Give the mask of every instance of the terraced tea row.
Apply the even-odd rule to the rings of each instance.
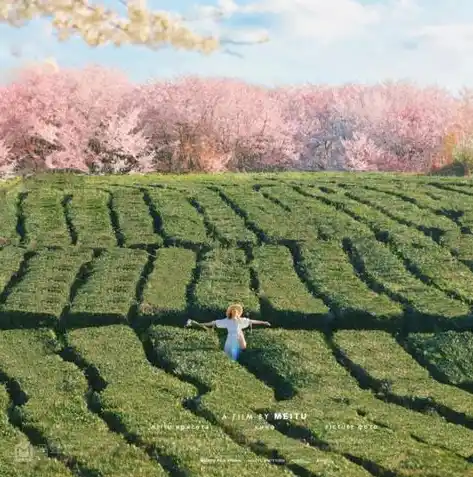
[[[274,324],[290,328],[321,329],[328,323],[344,328],[372,327],[386,329],[432,330],[434,326],[455,327],[468,327],[471,319],[468,305],[425,283],[405,268],[403,262],[389,252],[387,246],[373,239],[361,238],[356,241],[347,239],[342,242],[315,240],[308,244],[269,245],[239,248],[202,248],[199,252],[177,247],[160,248],[149,252],[139,249],[113,248],[107,251],[73,247],[69,249],[29,252],[21,248],[7,247],[0,250],[0,328],[51,326],[76,327],[117,323],[139,323],[141,327],[151,323],[183,324],[188,317],[206,320],[220,317],[229,302],[236,300],[244,304],[246,312],[256,318],[263,316]]]
[[[68,335],[68,339],[83,366],[91,365],[106,387],[99,394],[98,399],[101,410],[127,434],[133,435],[141,447],[151,448],[159,455],[163,454],[174,462],[174,471],[179,470],[187,475],[205,476],[222,475],[238,466],[238,472],[242,475],[252,476],[261,472],[286,475],[276,467],[272,469],[264,456],[260,458],[249,449],[230,439],[225,431],[208,418],[200,416],[188,409],[187,402],[200,391],[193,385],[183,382],[167,374],[161,369],[152,367],[146,358],[140,341],[131,328],[119,326],[75,330]],[[217,455],[227,459],[227,464],[209,465],[205,459]]]
[[[457,256],[464,260],[472,260],[473,235],[463,222],[457,221],[454,218],[461,214],[468,214],[468,206],[453,194],[451,197],[444,194],[441,201],[430,199],[436,203],[436,207],[431,202],[428,195],[407,191],[403,197],[397,197],[378,188],[363,189],[350,187],[349,196],[370,205],[376,204],[377,208],[390,217],[402,223],[416,228],[428,236],[432,237],[436,242],[444,246]],[[440,207],[441,203],[448,204],[448,211]],[[415,199],[416,204],[405,199]]]
[[[467,390],[472,391],[473,373],[473,364],[471,358],[473,350],[473,333],[470,331],[458,332],[450,331],[439,333],[416,333],[409,335],[403,345],[416,357],[419,362],[429,370],[430,374],[440,381],[456,385]]]
[[[366,238],[361,240],[353,241],[350,245],[358,267],[370,282],[373,287],[385,292],[392,298],[406,306],[406,311],[412,319],[421,320],[428,316],[430,320],[440,320],[444,318],[450,318],[461,317],[469,315],[469,307],[466,303],[452,299],[435,287],[429,286],[410,273],[390,250],[388,245],[371,238]]]
[[[440,383],[431,378],[428,371],[417,363],[411,355],[407,353],[391,335],[382,331],[358,331],[345,330],[335,333],[334,344],[339,348],[338,357],[359,380],[384,395],[392,402],[404,403],[420,410],[428,410],[436,412],[447,420],[464,426],[469,429],[473,429],[473,407],[471,403],[471,396],[468,392],[451,385]],[[470,441],[468,445],[468,456],[473,455],[473,448]]]
[[[324,426],[325,432],[318,425],[315,435],[327,442],[324,436],[338,434],[338,438],[343,445],[344,434],[349,434],[345,439],[357,441],[357,445],[369,446],[369,440],[364,436],[355,435],[357,430],[378,430],[370,424],[399,433],[399,441],[408,443],[412,437],[434,446],[446,448],[465,458],[471,457],[471,427],[463,427],[460,417],[457,424],[448,424],[440,417],[421,413],[409,400],[396,400],[388,394],[384,394],[371,382],[366,378],[376,369],[385,371],[388,375],[390,366],[376,365],[378,353],[371,353],[372,349],[367,347],[367,343],[379,343],[377,350],[385,349],[385,345],[389,343],[390,335],[384,332],[369,332],[347,331],[336,333],[333,341],[316,332],[299,332],[300,336],[294,333],[281,330],[277,340],[271,340],[269,333],[261,334],[262,338],[251,342],[259,349],[254,358],[254,363],[261,363],[266,372],[276,366],[277,370],[273,371],[273,375],[285,377],[286,381],[292,384],[294,391],[305,402],[308,409],[323,409],[323,413],[315,412],[320,417],[326,417],[330,424]],[[391,346],[389,355],[394,363],[401,361],[404,377],[415,382],[422,374],[417,363],[398,346]],[[333,354],[338,358],[337,346],[343,346],[346,342],[350,343],[350,350],[357,349],[360,354],[348,353],[352,366],[347,366],[344,361],[340,360],[346,369],[336,366]],[[418,383],[414,395],[423,396],[432,394],[435,384],[426,379],[424,370],[424,379]],[[469,400],[467,394],[459,390],[458,402],[468,406]],[[361,417],[367,419],[370,423],[358,423],[352,421]],[[274,346],[279,353],[272,352],[265,356],[267,350]],[[366,369],[354,367],[368,363],[372,365]],[[386,458],[395,458],[392,447]],[[446,394],[452,390],[445,385],[442,390]],[[327,416],[327,408],[334,412],[331,418]],[[428,464],[423,465],[424,472],[428,470]],[[343,336],[347,337],[346,341],[339,342]],[[360,356],[366,357],[362,362],[358,357]],[[358,385],[370,392],[360,390]],[[410,472],[397,470],[401,474]],[[300,370],[306,371],[302,377]],[[399,449],[399,453],[404,453],[404,449]],[[375,445],[373,440],[373,447],[385,447]],[[295,374],[298,379],[291,379]],[[455,396],[455,388],[451,393]],[[357,378],[350,377],[348,373]]]
[[[202,393],[194,400],[193,407],[198,415],[205,416],[223,429],[243,446],[248,447],[258,454],[277,458],[297,475],[324,475],[328,477],[341,475],[360,476],[369,476],[368,472],[340,455],[307,445],[299,439],[281,433],[269,425],[266,409],[271,407],[278,408],[278,412],[284,412],[289,409],[285,404],[281,405],[276,402],[270,389],[239,365],[226,359],[214,334],[196,331],[171,330],[162,326],[153,326],[148,334],[151,346],[157,360],[169,369],[176,376],[184,381],[195,383],[202,388]],[[305,409],[299,407],[299,414],[307,413]],[[217,453],[211,456],[217,459],[223,457]]]
[[[103,475],[139,475],[166,475],[170,468],[191,475],[227,475],[238,465],[238,474],[252,476],[267,473],[284,475],[367,476],[374,472],[392,472],[396,475],[410,477],[421,469],[434,475],[469,476],[472,471],[471,427],[446,422],[438,416],[420,413],[412,404],[417,399],[432,398],[435,406],[450,406],[455,413],[471,415],[470,398],[462,391],[432,382],[428,375],[387,333],[348,331],[336,333],[332,346],[319,332],[271,331],[253,332],[244,364],[247,370],[223,355],[217,334],[155,326],[143,337],[149,358],[157,365],[152,368],[144,353],[142,344],[130,327],[117,325],[73,330],[60,340],[49,330],[13,330],[0,332],[0,368],[5,379],[15,384],[12,396],[17,407],[18,420],[13,426],[5,421],[9,434],[17,437],[9,444],[2,440],[6,466],[15,454],[13,447],[26,439],[15,426],[35,437],[35,442],[44,446],[50,457],[36,450],[39,457],[35,475],[70,475],[74,472],[98,472]],[[354,363],[367,375],[375,382],[391,376],[391,389],[375,396],[350,376]],[[270,387],[293,389],[282,401],[275,401],[271,390],[259,380],[264,377]],[[335,361],[331,346],[352,363],[347,370]],[[404,397],[409,389],[409,396],[400,405],[388,404],[392,396]],[[16,475],[28,468],[27,462],[7,475]],[[89,377],[87,384],[79,368]],[[15,349],[26,351],[18,356]],[[390,359],[378,361],[380,355]],[[60,356],[76,363],[65,362]]]
[[[0,251],[2,262],[0,266],[3,272],[3,298],[0,302],[1,328],[20,327],[36,327],[54,324],[61,316],[70,299],[70,295],[81,267],[85,263],[93,257],[91,251],[73,249],[67,254],[56,251],[44,251],[36,254],[27,252],[21,257],[24,252],[19,249],[7,248]],[[10,281],[6,281],[9,274]]]
[[[307,206],[299,211],[300,204],[295,197],[291,197],[291,208],[275,205],[273,195],[245,186],[224,188],[209,185],[210,188],[196,188],[181,190],[166,187],[101,189],[66,190],[42,189],[30,191],[23,196],[15,198],[18,203],[13,204],[13,192],[8,192],[12,207],[7,210],[6,226],[2,236],[7,243],[17,244],[21,242],[34,247],[78,245],[97,248],[120,246],[132,247],[150,245],[161,246],[165,240],[167,244],[188,244],[211,245],[218,242],[227,245],[255,243],[258,239],[276,243],[282,240],[309,240],[317,236],[317,232],[307,222]],[[316,210],[312,208],[312,214],[328,213],[330,209]],[[21,237],[15,237],[17,225],[21,224]],[[342,215],[341,220],[340,228],[347,224]]]
[[[473,188],[470,181],[337,174],[305,175],[283,174],[250,179],[117,177],[35,179],[0,189],[0,357],[0,474],[8,476],[156,476],[289,475],[316,477],[356,477],[473,476],[473,429],[471,343],[471,330]],[[195,330],[182,327],[188,317],[204,321],[222,317],[229,302],[240,301],[251,318],[270,320],[274,329],[246,331],[248,347],[234,363],[222,351],[226,330]]]
[[[88,395],[89,386],[83,374],[74,364],[64,361],[59,355],[61,347],[50,330],[40,329],[36,330],[5,330],[0,333],[0,370],[13,390],[12,395],[18,427],[24,431],[36,445],[42,445],[63,464],[63,475],[67,475],[65,465],[74,475],[81,474],[125,476],[135,475],[139,476],[166,475],[162,468],[147,455],[144,451],[129,444],[119,435],[110,431],[106,423],[97,415],[89,411],[85,396]],[[56,464],[57,474],[62,468],[53,460],[49,465],[53,470]],[[3,439],[0,447],[4,446]]]
[[[360,327],[371,326],[400,327],[403,317],[403,309],[399,304],[393,301],[386,295],[376,293],[363,281],[357,276],[349,258],[338,243],[321,241],[314,245],[301,248],[302,263],[308,280],[315,292],[325,297],[335,316],[335,326],[346,327]]]
[[[0,472],[2,476],[9,477],[35,477],[39,476],[64,477],[71,477],[74,475],[64,464],[57,460],[53,459],[49,459],[43,449],[32,446],[27,436],[10,423],[7,416],[11,413],[11,401],[4,385],[0,385],[0,434],[1,438],[0,449]]]
[[[268,400],[262,404],[254,384],[246,390],[244,375],[237,379],[229,362],[228,370],[213,360],[211,350],[215,348],[216,358],[223,356],[206,332],[193,332],[203,337],[192,338],[184,332],[155,325],[150,331],[153,346],[160,360],[168,365],[174,374],[184,380],[195,382],[209,390],[199,399],[197,410],[204,414],[220,409],[220,414],[232,415],[236,422],[221,421],[223,425],[237,425],[246,430],[263,415],[280,433],[298,441],[308,442],[311,450],[316,452],[319,468],[306,468],[312,471],[333,471],[335,475],[357,475],[355,466],[347,467],[348,463],[357,464],[360,475],[365,475],[365,468],[374,471],[376,475],[388,472],[401,476],[412,476],[421,469],[431,475],[471,475],[473,465],[466,460],[471,456],[471,429],[458,424],[448,423],[438,416],[423,414],[407,405],[403,407],[385,402],[368,391],[362,390],[355,379],[337,363],[322,334],[315,332],[275,331],[253,332],[242,362],[251,372],[274,388],[280,399],[285,395],[285,400],[272,404]],[[226,391],[235,393],[234,382],[242,383],[241,395],[252,410],[245,415],[236,397],[230,399],[225,396]],[[406,376],[412,371],[414,381],[419,374],[415,370],[413,359],[405,369]],[[292,457],[287,443],[281,450],[286,462]],[[423,382],[416,388],[420,393],[429,388],[428,383]],[[185,348],[180,344],[188,339]],[[399,345],[398,353],[405,353]],[[437,455],[432,462],[432,451]]]
[[[394,255],[403,261],[405,268],[423,282],[440,290],[471,307],[472,294],[470,284],[472,271],[444,248],[420,232],[403,225],[388,217],[383,213],[341,193],[327,193],[311,190],[309,191],[302,191],[307,197],[329,203],[338,208],[361,223],[368,225],[376,235],[377,239],[387,244]],[[468,319],[463,325],[467,326]]]
[[[273,457],[270,452],[263,452],[242,442],[241,429],[235,428],[231,433],[232,425],[220,426],[221,416],[196,410],[195,402],[206,399],[202,395],[205,385],[193,382],[188,383],[166,374],[160,369],[153,369],[145,363],[145,356],[136,349],[139,342],[129,328],[118,326],[102,328],[76,330],[70,334],[75,349],[85,360],[94,365],[100,374],[109,384],[102,394],[102,404],[120,416],[123,423],[146,441],[174,451],[180,465],[192,475],[222,475],[236,469],[244,475],[254,475],[259,472],[294,475],[278,467],[272,467],[267,461]],[[238,365],[229,362],[219,350],[216,363],[211,354],[207,356],[209,370],[220,364],[222,374],[238,377]],[[234,405],[244,412],[249,411],[240,387],[237,394],[232,390]],[[137,392],[132,395],[138,411],[129,406],[129,396],[126,391],[133,385]],[[124,357],[119,343],[134,351],[132,361]],[[195,344],[191,337],[190,342],[180,342],[178,347],[189,349]],[[261,399],[265,401],[271,400],[271,392],[263,388]],[[124,364],[120,373],[114,363],[115,359]],[[257,381],[252,381],[254,393],[260,388]],[[149,402],[148,389],[157,400]],[[220,463],[211,465],[212,458],[220,458]],[[165,366],[157,357],[157,366]],[[201,338],[199,345],[208,347]],[[212,340],[214,347],[218,350],[216,341]],[[259,431],[263,437],[266,432]]]
[[[176,244],[210,244],[216,241],[226,244],[255,243],[255,232],[260,240],[272,241],[289,240],[309,240],[315,237],[341,238],[367,234],[366,229],[327,205],[308,201],[289,187],[273,181],[271,185],[213,186],[194,185],[186,188],[162,185],[144,188],[139,186],[73,189],[35,188],[20,194],[13,189],[1,191],[8,206],[3,212],[2,239],[16,244],[20,241],[32,246],[64,246],[72,243],[93,247],[162,245],[163,240]],[[347,184],[341,183],[353,197],[379,210],[400,222],[421,230],[435,237],[444,235],[443,243],[461,253],[468,250],[467,245],[471,243],[471,234],[463,233],[468,227],[436,213],[419,200],[408,201],[389,192],[399,186],[391,186],[385,181],[379,185],[373,181],[371,185]],[[445,194],[435,201],[438,210],[454,210],[468,216],[473,200],[458,201],[459,192],[448,194],[446,190],[436,188],[437,193]],[[426,201],[433,187],[425,184],[420,189]],[[413,184],[407,182],[403,188],[413,190]],[[16,236],[16,228],[20,229],[21,238]]]
[[[6,208],[2,209],[0,235],[3,244],[24,245],[35,248],[42,247],[78,245],[92,248],[162,246],[165,240],[168,244],[190,244],[209,245],[219,241],[227,245],[257,242],[254,234],[246,228],[243,219],[224,203],[216,192],[202,188],[193,192],[163,187],[137,188],[123,188],[95,189],[87,188],[80,190],[35,189],[19,195],[12,190],[2,191]]]

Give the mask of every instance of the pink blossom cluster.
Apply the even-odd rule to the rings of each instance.
[[[23,170],[74,169],[90,173],[254,171],[263,170],[365,170],[426,172],[452,159],[445,147],[447,138],[468,136],[473,130],[473,94],[467,90],[458,98],[439,88],[423,88],[403,82],[372,85],[322,86],[311,85],[270,89],[231,79],[210,79],[187,77],[174,81],[159,81],[143,85],[132,84],[121,72],[91,65],[83,70],[66,69],[54,71],[35,68],[25,70],[9,84],[0,87],[0,176],[11,175]]]

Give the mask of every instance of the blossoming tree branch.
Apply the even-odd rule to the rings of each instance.
[[[111,43],[117,46],[125,44],[140,44],[155,49],[165,45],[169,45],[175,48],[198,51],[208,54],[220,48],[221,43],[216,36],[203,36],[194,32],[183,23],[184,18],[167,12],[154,12],[149,10],[146,4],[146,0],[135,0],[131,1],[119,0],[127,9],[127,18],[122,18],[114,11],[109,10],[100,5],[92,5],[86,0],[0,0],[0,21],[18,27],[24,26],[27,21],[38,17],[51,18],[53,28],[58,32],[58,38],[62,41],[68,40],[72,35],[77,34],[89,45],[94,47]],[[212,19],[217,21],[225,16],[224,8],[212,7]],[[269,40],[267,36],[262,36],[248,43],[261,43]]]

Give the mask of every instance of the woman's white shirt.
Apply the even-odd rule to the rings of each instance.
[[[217,328],[226,328],[228,331],[228,336],[238,336],[240,330],[247,328],[250,324],[251,320],[248,318],[243,317],[231,319],[227,318],[218,320],[215,321]]]

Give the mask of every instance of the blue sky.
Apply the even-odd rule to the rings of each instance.
[[[9,70],[27,63],[51,57],[62,67],[81,67],[93,63],[123,69],[135,83],[190,74],[233,77],[269,86],[306,83],[327,84],[358,83],[374,83],[386,80],[408,79],[423,85],[440,85],[454,92],[463,86],[473,87],[473,0],[217,0],[205,2],[196,2],[192,0],[149,0],[148,4],[152,10],[169,10],[197,18],[192,24],[198,32],[217,34],[220,38],[241,41],[254,38],[261,32],[267,32],[271,40],[263,44],[247,46],[225,44],[225,50],[207,57],[198,53],[178,51],[169,48],[153,51],[141,46],[105,46],[97,48],[88,47],[80,38],[73,37],[66,42],[59,42],[50,30],[46,19],[30,21],[22,29],[0,24],[0,81],[9,81]],[[202,15],[218,2],[227,13],[223,21],[218,23]],[[99,3],[124,13],[124,8],[115,0],[89,0],[89,3]]]

